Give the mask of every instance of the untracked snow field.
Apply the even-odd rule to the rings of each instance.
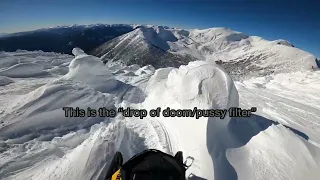
[[[138,66],[104,65],[99,58],[85,54],[81,49],[73,49],[73,56],[52,53],[20,51],[10,53],[0,52],[0,179],[9,180],[23,180],[27,179],[40,180],[46,179],[72,180],[103,179],[112,157],[116,151],[121,151],[125,161],[143,150],[154,148],[173,155],[178,151],[183,151],[184,159],[190,166],[187,171],[186,179],[197,180],[270,180],[317,180],[320,176],[320,93],[320,71],[312,71],[277,74],[234,82],[224,69],[213,63],[202,61],[191,62],[179,68],[164,68],[155,70],[152,66]],[[119,107],[150,110],[158,108],[185,109],[227,109],[231,107],[251,108],[256,106],[258,111],[250,117],[237,118],[228,116],[224,119],[213,117],[207,118],[148,116],[142,119],[138,117],[125,117],[119,114],[115,117],[66,117],[62,107],[78,107],[83,109],[104,107],[115,110]]]

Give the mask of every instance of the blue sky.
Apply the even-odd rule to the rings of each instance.
[[[191,28],[228,27],[235,30],[243,32],[249,35],[257,35],[269,40],[273,40],[281,38],[288,40],[298,47],[308,51],[319,57],[320,57],[320,0],[209,0],[89,0],[85,1],[75,0],[0,0],[0,33],[6,33],[23,31],[46,27],[50,27],[59,25],[80,24],[103,23],[127,23],[167,25],[172,27]]]

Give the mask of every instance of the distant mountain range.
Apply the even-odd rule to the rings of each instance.
[[[6,33],[0,33],[0,37],[6,36],[8,34]]]
[[[24,50],[41,50],[47,52],[56,52],[60,53],[71,54],[72,49],[75,47],[80,47],[85,51],[89,51],[111,39],[134,30],[134,25],[117,24],[113,25],[103,24],[96,24],[94,25],[83,25],[63,26],[51,28],[41,29],[33,31],[9,34],[4,34],[0,35],[0,51],[15,51],[19,49]]]
[[[0,50],[7,51],[16,51],[17,49],[28,50],[38,50],[70,54],[74,47],[79,47],[89,54],[100,57],[106,63],[118,63],[128,65],[137,64],[141,66],[152,64],[155,68],[168,67],[178,67],[191,61],[198,60],[203,60],[215,62],[222,65],[233,77],[247,77],[282,72],[291,72],[301,70],[308,70],[316,68],[320,65],[319,61],[311,54],[295,47],[290,42],[283,40],[268,41],[256,36],[249,36],[241,32],[234,31],[228,28],[190,29],[192,30],[172,28],[164,26],[142,25],[133,25],[119,24],[115,25],[99,24],[94,25],[79,25],[58,27],[5,35],[0,38]]]

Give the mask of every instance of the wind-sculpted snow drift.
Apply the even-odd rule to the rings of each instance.
[[[227,109],[231,107],[237,107],[239,102],[238,93],[229,75],[221,68],[213,64],[199,61],[190,63],[188,66],[182,66],[178,69],[159,69],[150,80],[148,88],[148,96],[143,104],[145,109],[160,107],[163,109],[167,107],[175,109],[191,109],[194,107],[201,109]],[[222,120],[218,118],[209,119],[214,123],[210,125],[207,118],[202,118],[198,119],[192,118],[166,118],[160,117],[159,122],[164,125],[169,137],[171,145],[168,152],[176,152],[181,149],[187,157],[191,157],[195,159],[193,166],[188,171],[188,172],[207,179],[214,179],[215,175],[214,166],[220,166],[219,162],[213,162],[210,152],[209,146],[213,143],[215,138],[211,140],[210,133],[217,131],[222,132],[221,136],[226,140],[230,136],[228,132],[220,131],[227,128],[230,118],[228,117]],[[219,144],[216,148],[218,150]]]
[[[256,115],[250,118],[232,118],[228,116],[224,119],[217,118],[167,117],[162,116],[153,118],[149,116],[143,119],[132,117],[124,117],[119,114],[114,118],[102,117],[65,117],[62,107],[79,107],[83,109],[105,107],[109,109],[121,107],[141,108],[149,110],[159,107],[163,109],[169,107],[173,109],[192,109],[196,106],[200,109],[227,109],[231,107],[236,107],[240,104],[238,92],[231,78],[224,69],[213,63],[202,61],[191,62],[179,68],[164,68],[156,70],[151,66],[140,67],[136,65],[128,67],[117,65],[110,67],[103,64],[98,58],[85,54],[81,49],[74,49],[75,58],[69,63],[69,72],[65,75],[52,80],[26,94],[15,96],[1,113],[3,121],[0,131],[0,178],[5,179],[56,179],[75,180],[102,179],[113,155],[117,151],[122,151],[125,160],[145,149],[152,148],[158,149],[171,154],[181,150],[186,158],[194,160],[191,167],[187,170],[188,179],[242,180],[253,179],[289,179],[300,180],[304,174],[307,179],[318,179],[320,163],[319,148],[294,133],[289,129],[281,125],[272,125],[272,121]],[[22,82],[18,81],[13,84]]]
[[[62,79],[71,79],[76,81],[80,81],[100,92],[109,92],[113,90],[119,90],[119,87],[124,85],[125,84],[121,82],[114,79],[110,71],[105,67],[100,59],[96,57],[85,54],[81,49],[75,48],[73,51],[74,55],[76,55],[75,59],[71,61],[70,65],[69,66],[69,73],[65,75]]]

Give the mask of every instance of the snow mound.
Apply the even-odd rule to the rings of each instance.
[[[189,109],[193,110],[196,106],[199,109],[228,109],[231,107],[237,107],[239,103],[238,93],[230,76],[225,71],[225,70],[216,64],[204,61],[194,61],[185,66],[180,66],[180,69],[172,68],[164,68],[156,70],[155,74],[150,79],[146,90],[147,96],[142,105],[145,109],[155,108],[159,107],[163,110],[167,108],[178,110]],[[188,169],[187,174],[192,174],[207,179],[215,179],[216,167],[222,166],[223,162],[218,162],[213,158],[216,151],[212,154],[212,149],[216,150],[220,149],[220,143],[214,143],[222,141],[221,137],[228,139],[229,135],[227,131],[230,118],[227,114],[222,120],[218,117],[214,118],[202,117],[198,119],[194,117],[164,117],[162,113],[158,119],[169,139],[170,143],[168,152],[173,154],[182,150],[186,157],[192,157],[196,160],[192,166]],[[216,131],[216,135],[211,133]]]
[[[69,66],[69,73],[62,77],[62,79],[69,80],[73,80],[84,83],[85,84],[99,91],[104,92],[111,91],[119,86],[121,86],[121,82],[114,79],[114,78],[111,72],[108,68],[108,67],[104,65],[102,61],[98,58],[97,57],[85,54],[82,50],[78,48],[73,48],[73,52],[76,56],[71,62]]]
[[[237,107],[239,103],[239,100],[237,91],[230,76],[226,73],[224,69],[212,63],[204,61],[194,61],[185,66],[182,66],[178,69],[166,68],[157,70],[150,80],[147,89],[149,93],[145,103],[150,103],[150,105],[154,103],[160,106],[172,106],[173,103],[182,107],[178,108],[191,108],[196,107],[205,109],[222,109],[230,107]],[[164,99],[156,99],[160,97],[167,97]],[[164,81],[166,83],[160,83]]]
[[[35,63],[19,63],[21,64],[17,64],[10,67],[1,71],[0,70],[0,75],[2,76],[6,76],[14,78],[24,78],[42,76],[49,74],[45,71],[44,70],[43,66],[39,65]]]
[[[10,84],[14,82],[13,80],[9,78],[4,76],[0,76],[0,86],[4,86]]]
[[[82,55],[86,55],[86,54],[82,49],[78,48],[74,48],[72,51],[72,53],[76,56]]]

